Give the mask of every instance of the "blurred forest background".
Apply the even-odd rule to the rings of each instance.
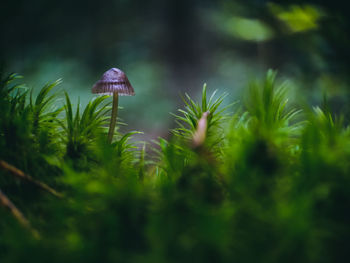
[[[349,26],[348,5],[345,1],[335,0],[331,1],[315,0],[306,1],[288,0],[279,1],[253,0],[220,1],[216,0],[166,0],[107,0],[103,1],[77,0],[43,0],[25,1],[2,0],[0,22],[1,37],[0,46],[0,60],[5,72],[17,72],[25,77],[25,82],[38,90],[47,82],[62,78],[61,88],[67,91],[76,103],[79,97],[83,106],[92,98],[91,87],[105,71],[112,67],[118,67],[126,73],[135,89],[136,97],[122,98],[120,103],[124,108],[119,115],[128,125],[127,130],[143,130],[147,139],[167,135],[171,120],[170,112],[174,112],[182,103],[179,94],[188,93],[198,99],[203,83],[207,83],[209,92],[218,89],[222,92],[228,92],[231,101],[240,95],[250,79],[259,77],[269,68],[278,69],[282,78],[288,78],[295,91],[305,93],[305,99],[312,104],[319,103],[326,92],[334,112],[349,113],[349,98]]]

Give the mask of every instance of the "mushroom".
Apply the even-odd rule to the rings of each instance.
[[[113,95],[112,111],[109,129],[108,136],[108,140],[111,144],[115,128],[117,118],[118,104],[118,96],[120,95],[131,96],[135,95],[134,90],[124,72],[119,69],[115,68],[111,68],[103,74],[101,79],[95,83],[92,89],[92,93]]]

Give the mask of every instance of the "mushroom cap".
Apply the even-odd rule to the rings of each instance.
[[[111,68],[103,74],[101,79],[95,83],[92,89],[92,93],[105,94],[111,95],[116,92],[120,95],[131,96],[135,95],[134,89],[133,88],[124,72],[119,69],[115,68]]]

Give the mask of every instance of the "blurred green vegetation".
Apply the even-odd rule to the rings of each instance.
[[[84,106],[72,102],[68,90],[63,101],[63,94],[54,88],[59,82],[46,85],[35,96],[16,75],[2,76],[0,86],[0,228],[0,262],[242,262],[346,262],[350,243],[349,214],[350,196],[350,130],[342,115],[336,115],[331,111],[326,95],[321,106],[312,107],[289,101],[291,88],[287,83],[276,79],[276,71],[269,70],[264,78],[251,82],[241,102],[223,103],[230,98],[219,92],[209,95],[205,85],[199,102],[184,94],[184,106],[174,117],[176,124],[169,139],[159,138],[154,146],[142,141],[140,146],[131,140],[135,132],[122,133],[118,128],[111,144],[107,143],[106,123],[109,117],[110,104],[105,96],[94,98]]]

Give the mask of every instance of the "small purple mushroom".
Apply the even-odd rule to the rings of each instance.
[[[134,96],[135,94],[134,90],[124,72],[119,69],[115,68],[111,68],[111,69],[105,72],[100,80],[96,82],[92,89],[92,93],[102,94],[113,95],[112,113],[108,135],[108,142],[112,142],[114,132],[117,118],[118,104],[118,95],[125,96]]]

